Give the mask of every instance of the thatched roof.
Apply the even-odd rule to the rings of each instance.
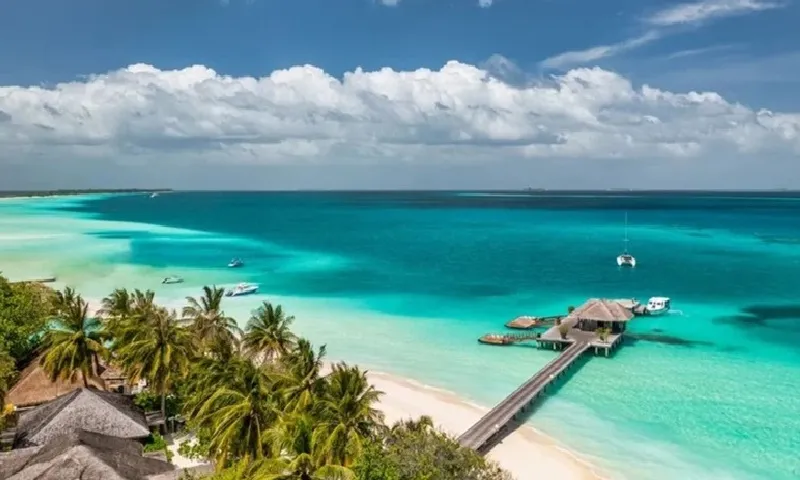
[[[144,414],[141,410],[134,406],[131,399],[121,394],[90,389],[78,389],[46,404],[41,405],[21,415],[18,422],[15,446],[46,445],[51,439],[81,430],[124,438],[143,438],[148,436],[149,432]]]
[[[581,320],[589,320],[599,322],[618,322],[631,320],[634,316],[631,310],[614,300],[602,299],[591,299],[572,312],[572,316],[576,317]]]
[[[174,470],[174,466],[161,460],[143,457],[141,445],[134,441],[83,431],[77,431],[70,434],[53,438],[46,446],[21,449],[0,455],[0,478],[11,480],[142,480]]]
[[[84,386],[82,374],[77,375],[75,381],[61,380],[51,381],[49,376],[40,365],[40,357],[36,357],[21,373],[19,380],[6,395],[5,401],[19,407],[25,407],[38,405],[53,400],[58,397]],[[88,379],[89,385],[105,390],[103,379],[93,377]]]

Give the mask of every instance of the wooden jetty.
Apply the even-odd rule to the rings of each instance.
[[[516,390],[508,396],[457,439],[462,446],[474,449],[480,453],[484,453],[498,442],[514,429],[516,421],[522,416],[535,400],[555,379],[559,377],[589,348],[589,344],[585,342],[575,342],[567,348],[561,351],[560,355],[541,369]]]
[[[56,277],[46,277],[44,278],[38,278],[34,279],[17,281],[11,282],[12,283],[22,284],[23,283],[53,283],[57,281]]]
[[[607,357],[622,344],[623,336],[628,321],[634,318],[634,310],[638,303],[631,301],[600,299],[594,298],[587,301],[564,317],[554,318],[554,325],[542,333],[492,334],[481,337],[480,342],[495,345],[507,345],[528,340],[535,340],[539,348],[550,348],[561,351],[557,357],[538,371],[458,438],[460,444],[484,454],[518,426],[518,421],[545,389],[574,364],[583,353],[592,349],[595,354],[603,354]]]
[[[487,334],[479,338],[479,343],[490,345],[499,345],[504,346],[526,341],[531,341],[536,340],[540,337],[540,333],[517,333],[513,334]]]
[[[563,315],[558,315],[554,316],[541,317],[529,316],[520,316],[506,323],[504,327],[511,329],[524,330],[528,330],[539,327],[553,325],[558,320],[563,318]]]

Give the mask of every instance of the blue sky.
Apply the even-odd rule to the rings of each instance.
[[[0,86],[52,86],[59,82],[89,83],[86,76],[121,70],[132,64],[148,64],[161,71],[180,70],[197,63],[228,77],[267,76],[274,71],[310,63],[336,79],[360,66],[369,73],[387,67],[395,71],[438,70],[450,59],[492,72],[513,85],[546,85],[554,76],[583,67],[596,67],[630,81],[636,91],[644,82],[658,89],[683,94],[694,90],[716,92],[732,105],[741,103],[754,112],[763,108],[786,113],[800,111],[800,29],[800,2],[789,0],[709,0],[686,4],[672,1],[496,0],[489,6],[480,6],[478,0],[401,0],[391,7],[378,0],[148,0],[126,1],[90,0],[27,0],[5,2],[0,20]],[[23,114],[10,111],[18,102],[4,109],[0,92],[0,110],[19,124]],[[539,129],[553,135],[563,135],[564,127],[547,125]],[[508,63],[512,76],[497,72],[498,59]],[[781,154],[790,159],[796,154],[795,143]],[[52,131],[66,131],[67,126],[44,123]],[[85,106],[86,98],[73,100]]]

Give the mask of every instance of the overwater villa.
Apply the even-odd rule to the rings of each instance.
[[[576,308],[558,324],[544,332],[538,340],[540,346],[555,348],[562,348],[566,344],[577,342],[587,343],[597,354],[602,350],[606,356],[619,344],[630,320],[634,318],[634,314],[630,306],[619,301],[615,300],[593,298]]]

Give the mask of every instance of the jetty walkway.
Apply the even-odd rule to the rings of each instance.
[[[586,341],[573,341],[569,346],[561,351],[558,357],[551,361],[486,414],[475,424],[458,438],[458,442],[465,447],[471,448],[481,453],[485,452],[498,442],[515,427],[514,422],[552,382],[568,369],[584,352],[590,348],[590,343]]]

